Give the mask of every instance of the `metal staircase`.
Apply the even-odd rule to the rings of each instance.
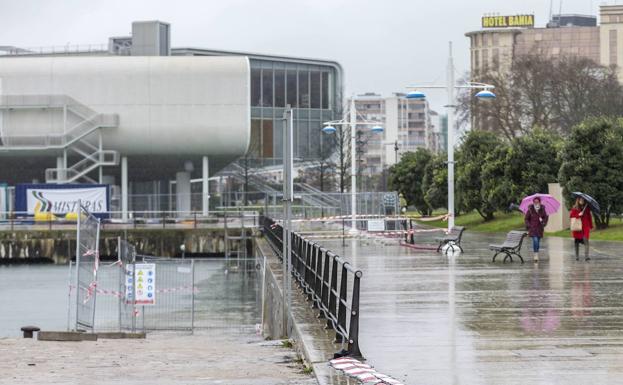
[[[338,212],[341,205],[341,201],[333,196],[309,185],[304,183],[295,183],[295,197],[299,199],[304,206],[322,208],[322,207],[331,208]],[[263,192],[278,199],[282,198],[282,190],[272,182],[263,177],[261,173],[254,172],[257,170],[248,171],[248,182],[250,187],[255,191]],[[219,173],[225,177],[230,177],[241,183],[245,183],[245,168],[239,164],[234,162]]]
[[[6,135],[0,131],[0,151],[57,151],[63,154],[63,166],[59,168],[50,168],[45,171],[46,183],[62,183],[84,182],[93,183],[97,182],[89,175],[94,171],[105,166],[117,166],[119,162],[119,152],[112,150],[104,150],[103,146],[101,129],[118,127],[119,119],[117,114],[103,114],[97,112],[66,95],[5,95],[0,97],[0,111],[10,113],[14,111],[29,110],[62,110],[63,122],[63,131],[58,133],[23,135]],[[69,116],[77,123],[68,126]],[[71,159],[72,164],[68,164]]]

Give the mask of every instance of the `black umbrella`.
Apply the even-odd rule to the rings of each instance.
[[[574,197],[580,197],[584,199],[590,207],[592,212],[596,214],[600,214],[600,208],[599,204],[594,198],[587,194],[580,192],[573,192],[572,195]]]

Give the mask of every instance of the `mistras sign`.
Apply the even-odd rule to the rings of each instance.
[[[527,14],[529,15],[497,16],[482,16],[482,28],[498,28],[521,27],[534,27],[534,15]]]
[[[100,217],[109,211],[109,186],[105,185],[65,185],[43,184],[22,184],[16,186],[16,210],[32,215],[40,213],[49,213],[55,215],[64,215],[78,211],[78,201],[90,212]]]

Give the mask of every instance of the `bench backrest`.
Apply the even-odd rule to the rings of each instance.
[[[524,238],[526,236],[526,232],[522,231],[510,231],[507,235],[504,244],[505,247],[516,248],[520,248]]]
[[[452,228],[448,234],[448,237],[455,237],[459,240],[461,239],[462,235],[465,230],[465,227],[461,226],[456,226]]]

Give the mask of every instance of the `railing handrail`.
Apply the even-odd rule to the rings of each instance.
[[[359,345],[358,335],[359,327],[359,313],[360,283],[363,273],[335,253],[295,232],[291,232],[292,253],[289,257],[292,274],[296,279],[315,309],[319,310],[320,316],[327,319],[327,327],[333,329],[336,334],[336,342],[347,343],[347,348],[335,354],[336,357],[347,356],[362,357]],[[273,220],[263,216],[261,222],[265,234],[271,247],[279,258],[283,260],[282,250],[283,240],[283,227]],[[352,282],[350,301],[348,296],[349,282]],[[347,323],[347,311],[351,315]]]

